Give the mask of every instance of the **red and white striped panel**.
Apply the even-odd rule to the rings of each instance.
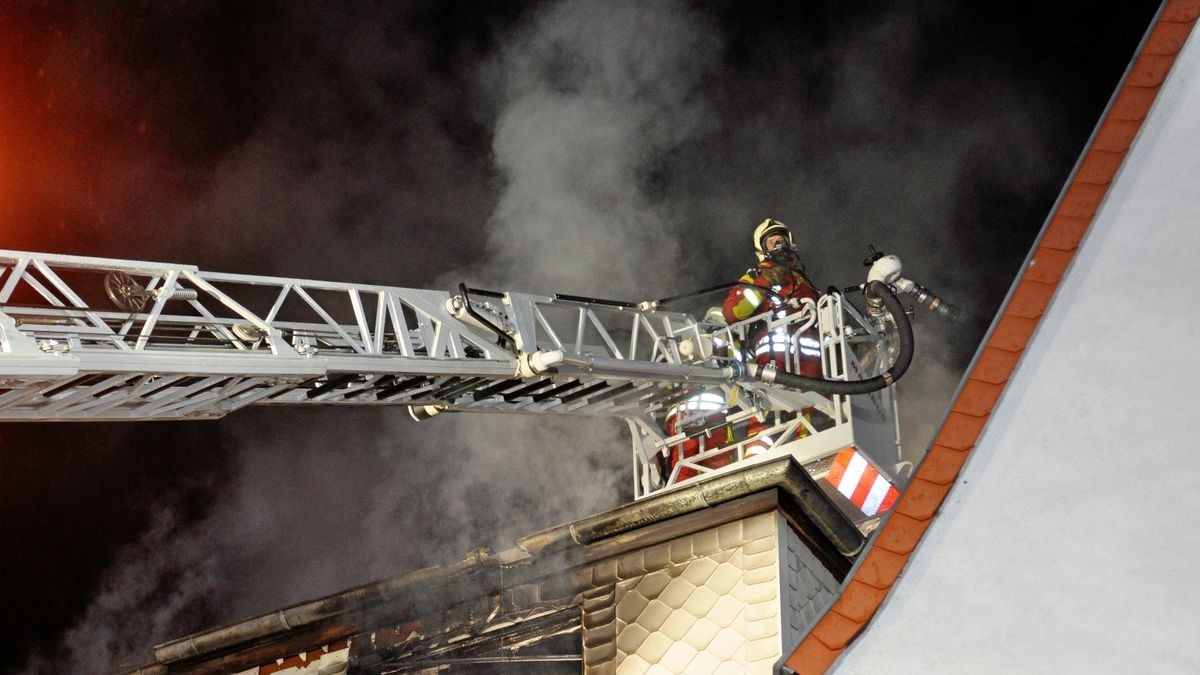
[[[852,448],[838,453],[825,479],[856,506],[868,517],[888,511],[899,496],[898,490],[861,455]]]

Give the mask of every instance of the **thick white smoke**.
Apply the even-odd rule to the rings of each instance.
[[[705,87],[719,65],[722,45],[715,25],[682,2],[621,3],[574,0],[550,5],[518,31],[484,69],[484,85],[498,101],[492,148],[504,184],[496,209],[487,224],[486,261],[471,272],[494,284],[597,296],[636,297],[647,292],[647,286],[687,276],[687,265],[681,250],[686,233],[683,219],[657,201],[646,175],[678,149],[713,128],[713,114],[705,97]]]
[[[240,271],[442,287],[462,282],[518,290],[643,299],[736,278],[752,260],[748,232],[767,215],[795,225],[808,266],[820,284],[859,284],[867,242],[904,256],[914,278],[967,305],[976,294],[977,263],[949,233],[968,187],[1013,176],[990,165],[997,154],[1028,169],[1008,188],[1016,193],[1043,179],[1030,108],[1001,84],[948,81],[925,87],[914,70],[915,20],[889,17],[842,37],[838,52],[821,55],[831,86],[808,92],[812,64],[794,62],[785,44],[736,66],[726,63],[724,33],[714,18],[686,3],[566,0],[526,11],[490,54],[459,53],[449,66],[428,61],[429,38],[408,29],[404,10],[382,21],[375,14],[295,5],[283,13],[278,30],[304,65],[291,70],[251,136],[222,153],[197,196],[148,207],[146,228],[164,217],[182,227],[165,231],[152,245],[172,259]],[[621,424],[603,420],[445,415],[415,426],[402,411],[264,410],[239,412],[213,428],[239,445],[236,463],[203,519],[181,523],[165,511],[152,530],[118,557],[87,612],[63,638],[60,653],[29,660],[29,672],[90,672],[146,659],[154,643],[427,564],[447,563],[478,545],[504,546],[515,537],[628,499],[629,449]],[[962,331],[919,316],[917,364],[903,387],[909,453],[922,451],[973,346],[960,344]],[[490,147],[448,121],[463,105],[476,107],[491,129]]]

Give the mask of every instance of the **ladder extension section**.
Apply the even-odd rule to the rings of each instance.
[[[217,418],[249,404],[336,404],[407,405],[423,416],[444,410],[537,413],[566,413],[647,419],[662,417],[675,401],[707,391],[727,391],[737,370],[703,349],[716,327],[689,316],[626,303],[571,297],[489,292],[462,288],[459,293],[357,284],[207,272],[193,266],[0,250],[0,420],[120,420]],[[762,383],[745,383],[742,398],[756,406],[795,410],[834,403],[818,395],[783,391]],[[811,315],[786,321],[815,320]]]

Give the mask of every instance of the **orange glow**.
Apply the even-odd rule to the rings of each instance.
[[[73,15],[67,10],[47,5],[40,7],[0,8],[0,32],[6,36],[0,43],[0,234],[3,248],[83,252],[96,237],[102,209],[96,195],[98,165],[111,166],[130,156],[111,122],[93,110],[98,102],[88,99],[104,88],[93,85],[90,94],[80,90],[83,78],[105,76],[94,51],[77,29],[72,29]]]

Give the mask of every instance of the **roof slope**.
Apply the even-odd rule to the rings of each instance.
[[[168,672],[219,673],[236,672],[297,654],[318,655],[342,648],[348,638],[355,649],[373,650],[368,634],[404,627],[394,639],[404,648],[398,651],[423,657],[436,652],[444,657],[447,645],[475,648],[514,637],[524,626],[507,630],[505,625],[548,620],[554,630],[563,629],[561,610],[571,606],[578,627],[578,594],[592,585],[593,564],[607,560],[612,571],[621,555],[761,513],[778,510],[836,580],[844,578],[865,539],[801,465],[786,457],[755,465],[541,531],[518,540],[515,548],[494,554],[486,549],[473,550],[464,561],[443,567],[435,566],[365,584],[336,594],[287,607],[237,623],[179,638],[155,647],[155,662],[133,671],[138,675],[161,675]],[[490,611],[502,605],[513,609],[502,616]],[[529,629],[537,634],[544,622]]]
[[[961,547],[952,551],[940,550],[944,533],[958,517],[939,520],[936,534],[925,537],[950,490],[959,480],[966,459],[973,454],[985,455],[973,465],[975,475],[986,476],[985,469],[993,470],[989,479],[1002,484],[998,501],[975,508],[974,531],[955,530],[959,543],[965,537],[984,544],[970,553],[1005,551],[1005,547],[1027,545],[1031,538],[1044,535],[1052,539],[1024,548],[1052,555],[1062,550],[1053,539],[1059,533],[1069,531],[1075,524],[1063,515],[1077,512],[1069,507],[1086,502],[1092,510],[1091,519],[1103,513],[1119,520],[1126,515],[1119,510],[1106,512],[1106,500],[1114,486],[1101,481],[1122,481],[1135,477],[1140,470],[1137,452],[1153,453],[1151,448],[1125,447],[1110,455],[1108,449],[1091,464],[1085,456],[1077,459],[1087,466],[1072,465],[1062,460],[1041,470],[1023,465],[1015,472],[1011,460],[1012,451],[1026,459],[1031,456],[1046,458],[1065,449],[1057,445],[1067,430],[1078,431],[1082,412],[1102,410],[1107,414],[1089,420],[1103,426],[1137,423],[1132,419],[1121,418],[1128,400],[1113,401],[1110,368],[1138,349],[1158,353],[1157,364],[1163,371],[1172,369],[1171,361],[1161,356],[1169,346],[1158,341],[1168,334],[1186,341],[1188,326],[1171,322],[1169,313],[1156,314],[1142,303],[1143,316],[1138,316],[1139,302],[1154,293],[1163,298],[1172,292],[1171,277],[1178,283],[1190,277],[1191,270],[1181,255],[1175,256],[1175,269],[1167,269],[1148,256],[1145,267],[1130,265],[1121,272],[1105,269],[1095,274],[1083,268],[1074,276],[1087,275],[1080,283],[1087,283],[1090,294],[1069,317],[1064,315],[1076,301],[1075,295],[1054,305],[1055,318],[1041,331],[1058,351],[1048,354],[1045,347],[1024,359],[1032,362],[1021,371],[1025,381],[1018,385],[1011,384],[1015,369],[1057,290],[1084,236],[1095,221],[1101,221],[1107,237],[1120,202],[1128,196],[1128,187],[1122,183],[1120,200],[1111,196],[1110,187],[1124,164],[1134,164],[1124,175],[1130,183],[1149,165],[1175,162],[1169,171],[1175,173],[1174,185],[1169,184],[1165,193],[1160,186],[1142,185],[1139,189],[1158,192],[1144,199],[1147,209],[1141,214],[1121,213],[1123,228],[1142,228],[1141,233],[1151,233],[1167,215],[1165,208],[1154,210],[1155,199],[1177,198],[1181,181],[1194,180],[1200,173],[1200,165],[1195,158],[1199,128],[1179,147],[1159,143],[1161,127],[1167,123],[1192,123],[1181,116],[1171,117],[1169,108],[1153,122],[1154,131],[1142,134],[1147,140],[1134,150],[1142,155],[1135,160],[1126,160],[1131,147],[1193,27],[1200,10],[1200,0],[1170,0],[1165,3],[1101,121],[1051,215],[1039,239],[974,362],[929,453],[922,462],[909,487],[848,582],[838,600],[789,657],[786,664],[798,673],[820,673],[828,669],[843,651],[866,628],[892,590],[923,537],[938,542],[926,544],[930,548],[908,570],[927,597],[939,598],[948,603],[962,597],[954,594],[964,589],[943,583],[941,577],[933,577],[927,568],[941,555],[943,565],[956,568],[959,578],[964,570],[973,574],[975,566],[989,563],[967,554]],[[932,665],[938,657],[936,645],[947,626],[936,621],[962,621],[955,613],[940,612],[931,617],[928,604],[907,601],[893,612],[894,618],[881,617],[879,631],[887,631],[887,637],[875,638],[874,628],[866,645],[853,649],[854,672],[866,671],[873,665],[887,664],[893,670],[897,663],[896,655],[915,645],[913,635],[923,635],[936,639],[931,651],[922,652],[925,665]],[[1015,409],[1029,396],[1029,381],[1038,376],[1043,384],[1055,384],[1058,408],[1028,404],[1041,428],[1024,437],[1006,433],[1016,426],[1009,411],[1002,418],[996,404],[1007,388],[1010,392],[1004,404]],[[1193,40],[1183,62],[1185,71],[1172,80],[1185,82],[1175,87],[1170,108],[1181,107],[1179,87],[1198,88],[1195,81],[1188,82],[1197,71],[1200,46]],[[1118,555],[1135,550],[1125,562],[1134,567],[1109,576],[1127,580],[1138,573],[1137,565],[1145,563],[1149,554],[1139,548],[1149,542],[1130,540],[1108,553]],[[1077,345],[1066,343],[1055,333],[1069,330],[1062,322],[1074,319],[1083,322],[1073,335],[1088,345],[1090,361],[1063,358]],[[1199,206],[1187,223],[1186,212],[1170,214],[1174,219],[1157,233],[1168,240],[1198,226]],[[985,588],[986,579],[980,575],[978,587],[970,586],[971,596],[1001,598],[1012,589]],[[990,453],[975,448],[994,442],[1005,442],[1005,464],[992,465]],[[955,493],[956,510],[961,502],[976,498],[975,486],[966,484],[976,476],[966,476]],[[1057,578],[1032,591],[1057,598],[1055,582],[1070,584],[1070,578]],[[1081,566],[1076,571],[1084,577],[1097,566],[1097,560],[1071,559]],[[1015,559],[1010,557],[1004,559],[1033,568],[1062,561]],[[1029,502],[1018,511],[1019,505],[1031,495],[1038,508],[1053,502],[1060,510],[1037,512]],[[1184,359],[1193,377],[1200,374],[1200,365],[1194,356]],[[1163,285],[1141,286],[1134,269],[1148,280],[1164,280]],[[1179,295],[1168,310],[1185,311],[1186,299]],[[1103,594],[1105,590],[1085,587],[1077,590],[1080,594]],[[1129,301],[1129,305],[1106,305],[1100,298]],[[964,660],[956,664],[958,668],[982,665],[979,661]],[[1149,381],[1134,380],[1139,389],[1153,390]],[[903,621],[913,630],[897,633],[894,627]],[[996,422],[981,441],[981,435],[991,416]],[[1016,541],[996,542],[1003,534],[1016,536]],[[1149,152],[1173,152],[1173,156],[1149,157]],[[1068,616],[1076,609],[1074,620],[1079,621],[1077,608],[1061,608]],[[1086,386],[1092,384],[1104,389],[1088,393]],[[955,644],[959,650],[978,646],[974,644]],[[972,629],[952,624],[952,629],[968,632]],[[1162,459],[1145,458],[1157,465],[1165,464]],[[1137,342],[1137,336],[1150,337],[1150,342]],[[1090,470],[1107,461],[1102,471]],[[1113,466],[1112,459],[1128,459]],[[998,585],[1005,586],[1007,581],[1001,576]],[[1023,632],[1040,629],[1028,625]],[[1165,372],[1151,370],[1157,378]],[[1031,578],[1035,583],[1041,578],[1035,573]],[[982,605],[973,611],[988,612]],[[1104,548],[1100,542],[1094,542],[1097,550]],[[961,612],[970,617],[971,608]],[[1192,100],[1193,111],[1200,105]],[[1200,247],[1193,243],[1192,254]],[[1122,370],[1122,376],[1135,375]],[[1082,438],[1077,434],[1067,441]],[[1067,364],[1077,370],[1065,370]],[[1170,472],[1169,465],[1160,469]],[[987,627],[988,622],[975,622]]]

